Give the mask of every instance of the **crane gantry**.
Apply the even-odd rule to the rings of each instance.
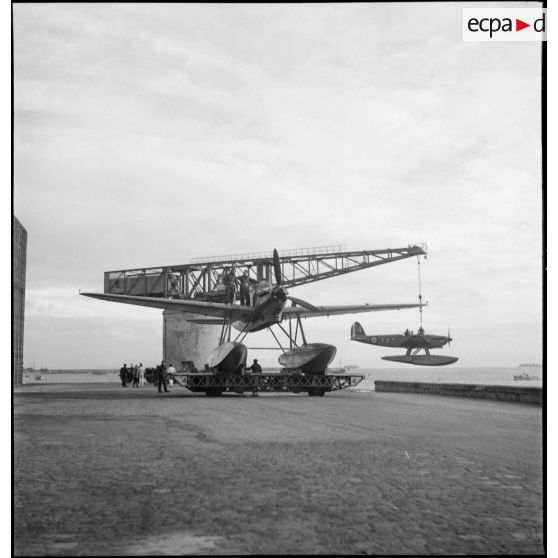
[[[247,271],[252,284],[259,286],[269,284],[273,276],[273,254],[265,252],[193,259],[187,264],[110,271],[104,272],[104,292],[108,294],[120,294],[140,296],[221,301],[224,294],[222,275],[225,269],[235,265],[237,276]],[[306,284],[417,256],[427,256],[426,244],[396,248],[346,251],[343,245],[317,247],[279,251],[279,256],[283,285],[288,288]]]

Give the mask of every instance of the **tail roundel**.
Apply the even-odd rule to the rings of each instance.
[[[363,328],[359,322],[354,322],[351,328],[351,339],[356,339],[361,338],[366,336],[365,332]]]

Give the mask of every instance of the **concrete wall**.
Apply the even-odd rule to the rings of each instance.
[[[26,262],[27,232],[16,217],[13,217],[12,256],[12,298],[13,302],[12,309],[12,362],[13,368],[12,372],[14,385],[22,385],[23,375],[24,320],[26,272]]]
[[[542,388],[536,387],[525,387],[467,384],[455,384],[412,382],[382,381],[375,381],[375,390],[379,392],[399,392],[423,394],[431,394],[475,398],[480,398],[496,400],[513,401],[542,404]]]
[[[200,315],[166,310],[163,313],[163,354],[167,365],[173,364],[177,371],[181,369],[182,361],[193,361],[198,370],[203,370],[209,354],[219,343],[221,325],[204,325],[189,323],[186,319],[200,319]]]

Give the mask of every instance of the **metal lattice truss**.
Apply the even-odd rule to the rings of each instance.
[[[273,255],[269,254],[246,254],[226,257],[198,259],[183,265],[113,271],[104,272],[104,293],[171,298],[193,298],[203,300],[220,301],[224,293],[222,276],[225,269],[235,266],[237,278],[247,270],[252,287],[256,288],[269,286],[273,281]],[[302,249],[279,252],[279,256],[284,287],[289,288],[417,256],[426,256],[426,244],[391,249],[350,251],[342,251],[340,246]]]
[[[178,373],[173,375],[174,379],[184,387],[195,392],[206,392],[213,389],[241,393],[245,391],[280,392],[305,392],[312,388],[320,388],[326,391],[334,391],[356,386],[364,379],[363,375],[332,374],[308,376],[301,374],[286,374],[268,373],[244,375],[197,373]]]

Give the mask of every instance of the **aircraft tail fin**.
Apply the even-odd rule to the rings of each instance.
[[[359,322],[354,322],[351,328],[351,339],[358,339],[366,336],[365,332],[363,328]]]

